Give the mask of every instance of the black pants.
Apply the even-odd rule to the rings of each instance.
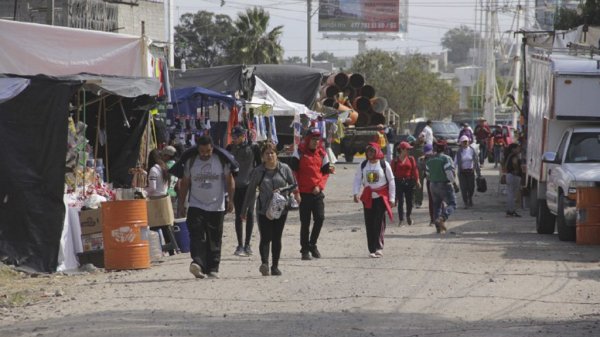
[[[309,193],[301,193],[301,201],[299,207],[299,212],[301,224],[300,236],[301,252],[308,252],[310,246],[316,246],[324,220],[324,195],[322,192],[316,195]],[[311,233],[310,229],[311,216],[312,216],[314,223]]]
[[[363,206],[368,248],[370,253],[374,253],[378,250],[383,249],[385,228],[386,227],[385,216],[386,209],[382,198],[380,197],[372,200],[372,208],[368,209]]]
[[[460,170],[458,177],[459,179],[459,184],[462,198],[464,203],[467,204],[471,202],[474,194],[475,186],[475,175],[473,170]]]
[[[206,211],[199,208],[189,207],[187,215],[187,224],[190,236],[190,253],[192,260],[200,266],[203,273],[215,272],[219,272],[219,267],[221,255],[221,248],[223,232],[224,211]]]
[[[404,204],[405,199],[406,201],[406,217],[409,218],[412,212],[414,191],[416,183],[414,179],[395,179],[396,191],[396,199],[398,203],[398,211],[399,221],[404,220],[404,209],[403,211]]]
[[[247,185],[246,187],[239,187],[235,189],[234,197],[235,217],[235,228],[238,244],[238,246],[249,245],[251,239],[253,228],[253,211],[254,205],[250,205],[246,214],[246,232],[245,241],[243,241],[244,236],[243,233],[243,222],[241,218],[241,211],[247,189]]]
[[[263,214],[258,213],[258,227],[260,235],[259,251],[261,258],[261,262],[264,264],[268,264],[270,247],[272,254],[272,266],[277,267],[281,252],[282,246],[282,236],[287,216],[287,212],[284,212],[279,219],[270,220]]]

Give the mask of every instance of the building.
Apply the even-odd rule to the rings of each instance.
[[[165,27],[165,16],[166,0],[121,0],[117,1],[105,0],[21,0],[17,1],[9,0],[0,0],[0,19],[28,22],[84,29],[119,33],[133,35],[142,35],[142,22],[144,22],[145,35],[154,41],[164,42],[169,41]],[[55,8],[51,8],[53,3]]]

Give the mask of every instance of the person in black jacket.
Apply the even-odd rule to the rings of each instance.
[[[245,217],[247,219],[245,241],[244,236],[243,223],[241,215],[241,210],[252,170],[261,163],[260,152],[258,145],[247,141],[247,130],[241,126],[237,126],[233,128],[231,133],[232,141],[226,148],[234,157],[240,166],[240,169],[235,178],[235,191],[234,196],[235,218],[235,227],[238,245],[233,255],[240,256],[251,256],[253,253],[250,244],[254,223],[253,213],[254,205],[249,207]]]

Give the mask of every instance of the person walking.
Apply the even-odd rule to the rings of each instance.
[[[241,126],[236,126],[231,130],[232,143],[227,146],[226,150],[232,154],[239,165],[240,169],[235,178],[234,209],[235,207],[235,229],[238,245],[233,255],[240,256],[249,256],[253,255],[250,243],[254,226],[253,205],[249,206],[247,214],[245,214],[246,222],[245,231],[245,238],[241,210],[249,182],[251,171],[261,163],[260,152],[258,145],[247,141],[247,131]]]
[[[330,173],[334,173],[335,168],[331,165],[325,149],[322,143],[322,136],[319,128],[310,128],[306,134],[294,155],[291,161],[290,166],[294,172],[298,185],[298,189],[301,196],[301,201],[299,207],[299,212],[301,225],[300,232],[301,260],[311,260],[311,258],[321,258],[321,254],[317,246],[317,242],[325,219],[324,190]],[[311,215],[313,219],[313,223],[312,232],[310,229]]]
[[[458,136],[459,140],[462,136],[467,136],[469,141],[469,144],[473,143],[474,139],[473,132],[469,124],[468,123],[464,123],[462,124],[462,128],[459,132]]]
[[[413,224],[411,216],[413,204],[413,196],[415,187],[420,187],[419,173],[416,160],[413,156],[409,155],[409,150],[413,148],[408,142],[401,142],[398,147],[399,155],[392,162],[391,166],[395,181],[396,193],[395,204],[398,208],[398,216],[399,226],[403,226],[404,216],[404,202],[406,199],[406,221],[409,226]]]
[[[385,213],[387,212],[391,220],[393,220],[392,208],[391,204],[395,204],[395,183],[390,164],[385,161],[383,153],[378,143],[369,143],[365,151],[367,159],[361,163],[358,167],[355,175],[353,187],[353,198],[356,203],[363,201],[363,209],[369,255],[372,258],[378,258],[383,257],[384,236],[386,224]]]
[[[200,136],[197,140],[197,154],[186,161],[183,176],[180,182],[178,205],[179,216],[188,215],[186,220],[190,236],[190,253],[192,261],[188,270],[197,278],[219,278],[218,272],[220,264],[224,214],[232,212],[235,183],[234,178],[229,166],[217,155],[213,153],[213,142],[209,136]],[[189,208],[186,213],[185,204],[189,194]],[[226,207],[226,192],[228,197]]]
[[[432,125],[432,121],[427,119],[426,124],[418,138],[422,138],[425,144],[429,144],[433,145],[434,138],[433,134],[433,130],[431,126]]]
[[[478,118],[477,126],[475,127],[474,134],[476,141],[479,145],[479,162],[481,167],[483,167],[484,163],[488,156],[488,149],[491,135],[491,131],[484,117]]]
[[[301,203],[301,197],[299,191],[295,188],[296,182],[292,171],[288,165],[278,161],[276,144],[267,141],[261,148],[262,163],[252,171],[241,211],[242,218],[244,221],[248,210],[255,203],[256,197],[256,191],[258,187],[257,211],[258,225],[260,235],[259,250],[261,260],[261,264],[259,268],[260,273],[264,276],[272,275],[278,276],[283,275],[279,268],[279,263],[282,247],[282,236],[288,213],[287,209],[283,210],[279,218],[271,219],[267,217],[267,211],[273,197],[274,191],[294,187],[293,195],[297,202]],[[271,250],[272,256],[272,263],[269,271],[269,250]]]
[[[473,206],[473,197],[475,189],[475,174],[480,177],[481,173],[476,151],[470,144],[467,136],[463,135],[459,140],[460,146],[456,154],[454,166],[457,167],[459,184],[462,197],[465,209]]]
[[[427,190],[428,202],[428,211],[430,219],[429,225],[432,226],[434,225],[435,221],[432,195],[430,187],[430,182],[428,178],[426,178],[426,163],[429,159],[435,155],[433,151],[433,146],[426,143],[423,147],[423,154],[418,160],[419,170],[421,185],[424,181]]]
[[[453,213],[456,207],[454,187],[455,183],[455,170],[452,159],[448,156],[444,154],[447,145],[445,141],[437,141],[434,147],[436,154],[427,161],[426,166],[426,171],[427,177],[430,181],[430,191],[432,195],[432,199],[436,229],[437,233],[445,233],[447,229],[446,222]],[[446,204],[444,209],[443,203]]]
[[[409,149],[409,155],[413,156],[417,161],[417,165],[419,177],[419,184],[417,184],[414,190],[414,196],[413,201],[414,207],[419,208],[422,206],[424,196],[423,192],[425,175],[424,168],[425,168],[424,163],[420,164],[419,160],[423,155],[424,143],[422,138],[415,139],[413,136],[408,136],[407,141],[412,147],[412,149]]]
[[[511,143],[507,149],[507,155],[504,164],[504,169],[506,173],[506,182],[507,188],[506,201],[507,207],[506,216],[511,217],[521,217],[516,211],[517,198],[521,184],[521,178],[523,174],[521,157],[520,155],[521,149],[519,143]]]
[[[494,168],[498,168],[498,165],[502,163],[503,159],[503,151],[505,146],[504,141],[504,137],[503,137],[501,129],[496,129],[493,135],[493,148],[494,164]]]
[[[149,153],[147,167],[148,172],[147,175],[148,185],[145,189],[149,198],[159,198],[167,195],[169,185],[171,180],[171,176],[168,171],[168,168],[159,149],[154,149]]]

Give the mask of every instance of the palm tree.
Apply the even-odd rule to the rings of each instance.
[[[234,22],[235,32],[232,38],[230,48],[228,48],[230,63],[247,64],[278,64],[282,62],[283,54],[283,49],[279,42],[282,32],[283,26],[278,26],[267,32],[270,17],[269,13],[262,8],[255,7],[251,9],[247,9],[245,13],[240,13],[236,21]]]

